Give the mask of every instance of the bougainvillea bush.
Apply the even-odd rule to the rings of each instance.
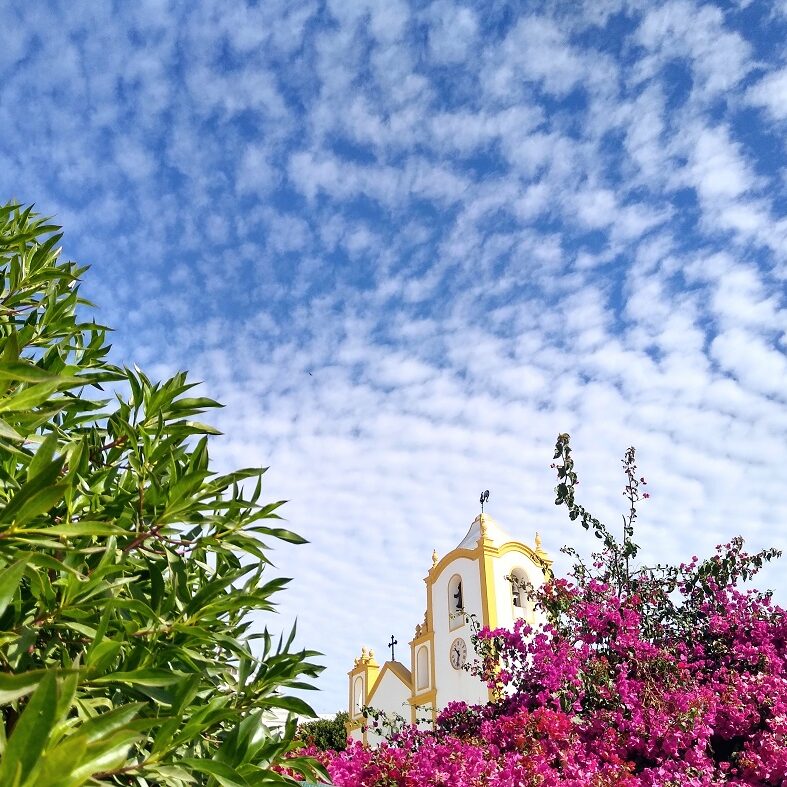
[[[639,551],[632,539],[643,479],[638,477],[632,448],[623,459],[629,508],[621,542],[573,499],[577,480],[567,434],[559,437],[555,454],[558,481],[556,502],[602,541],[602,550],[588,566],[578,560],[570,579],[553,579],[534,595],[548,622],[536,630],[520,622],[513,631],[482,629],[476,637],[476,671],[488,681],[498,699],[485,706],[448,705],[432,732],[407,728],[375,750],[354,742],[345,752],[322,755],[335,784],[341,787],[418,787],[422,785],[515,787],[596,786],[787,785],[787,623],[784,610],[771,603],[771,596],[739,587],[778,553],[773,549],[749,556],[737,537],[704,562],[694,558],[681,566],[632,567]]]

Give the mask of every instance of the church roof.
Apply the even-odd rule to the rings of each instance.
[[[390,672],[411,692],[413,684],[411,671],[400,662],[390,660],[385,662],[381,671],[377,677],[367,696],[367,701],[370,705],[374,695],[385,680],[385,676]]]
[[[484,528],[485,534],[492,542],[500,545],[513,540],[509,534],[501,528],[499,524],[488,514],[484,513],[478,515],[471,525],[467,533],[459,544],[457,548],[471,549],[475,547],[482,534],[482,523]]]
[[[408,686],[412,686],[412,678],[411,671],[400,662],[398,661],[388,661],[385,666],[387,666],[401,680]]]

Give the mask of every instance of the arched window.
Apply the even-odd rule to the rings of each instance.
[[[356,676],[353,686],[353,715],[356,716],[361,714],[364,703],[363,678],[360,676]]]
[[[514,617],[530,619],[533,607],[531,596],[531,589],[529,581],[525,571],[521,568],[515,568],[507,578],[511,584],[512,602]]]
[[[460,627],[464,625],[465,619],[464,591],[461,575],[456,574],[450,578],[448,586],[448,596],[449,628],[452,630]]]
[[[416,655],[416,687],[418,691],[429,688],[429,670],[428,649],[425,645],[418,648]]]

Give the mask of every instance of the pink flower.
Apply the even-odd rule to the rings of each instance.
[[[406,727],[389,743],[370,750],[355,742],[344,752],[323,754],[333,783],[341,787],[665,787],[676,784],[697,787],[787,785],[787,615],[765,595],[737,589],[736,582],[750,567],[740,539],[734,539],[704,564],[695,557],[668,580],[654,572],[637,575],[636,593],[618,589],[607,554],[597,556],[590,571],[550,582],[539,591],[538,601],[551,623],[537,630],[520,621],[514,629],[482,629],[477,635],[481,678],[506,684],[512,694],[481,707],[452,702],[439,715],[434,731]]]

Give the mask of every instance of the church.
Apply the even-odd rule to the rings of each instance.
[[[426,607],[423,621],[415,626],[414,636],[410,642],[409,665],[391,659],[380,666],[372,650],[363,649],[349,672],[349,718],[346,731],[351,738],[375,745],[381,738],[366,726],[363,708],[367,706],[388,715],[397,715],[412,723],[429,723],[449,702],[486,703],[491,697],[485,683],[464,668],[474,657],[471,641],[473,619],[481,626],[511,628],[520,617],[533,624],[536,614],[527,590],[528,586],[539,587],[551,572],[552,561],[543,549],[537,533],[533,547],[508,535],[489,515],[481,512],[457,547],[440,557],[434,551],[431,566],[424,580],[426,587]]]

